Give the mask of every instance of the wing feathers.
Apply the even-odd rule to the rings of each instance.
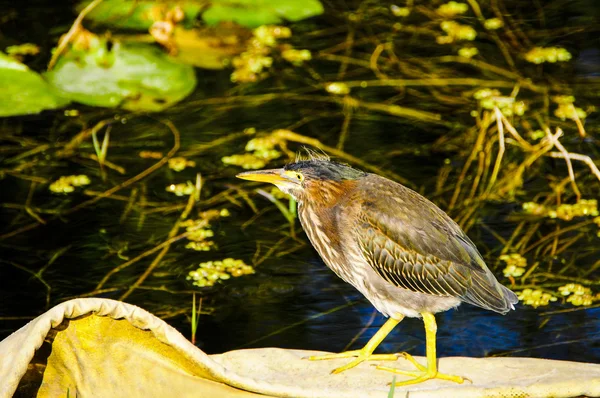
[[[388,197],[377,195],[376,190],[382,186],[378,176],[370,175],[374,201],[363,203],[357,230],[358,242],[364,257],[377,273],[388,282],[402,288],[417,292],[438,296],[452,296],[474,305],[501,313],[509,311],[518,300],[513,292],[499,284],[488,268],[475,246],[454,221],[432,203],[413,191],[398,184],[386,185]]]

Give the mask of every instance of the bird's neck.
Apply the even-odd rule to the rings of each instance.
[[[306,202],[315,208],[316,210],[321,209],[325,209],[333,207],[338,204],[347,193],[353,189],[356,185],[354,181],[346,181],[342,182],[334,181],[320,181],[316,183],[309,184],[305,189],[306,190],[303,202]]]

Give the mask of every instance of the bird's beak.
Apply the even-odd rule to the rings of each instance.
[[[268,170],[251,171],[240,173],[235,176],[241,179],[260,182],[266,182],[271,183],[275,185],[285,183],[289,183],[291,180],[282,175],[283,169],[272,169]]]

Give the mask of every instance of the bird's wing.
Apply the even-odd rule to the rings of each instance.
[[[366,193],[366,198],[362,201],[357,224],[359,245],[366,260],[380,276],[390,283],[409,290],[439,296],[452,296],[481,307],[503,313],[507,312],[516,301],[516,296],[498,283],[475,246],[457,224],[435,205],[417,193],[401,185],[371,174],[363,184],[362,191]]]

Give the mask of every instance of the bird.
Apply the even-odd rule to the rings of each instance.
[[[276,169],[249,171],[237,174],[239,179],[271,183],[298,202],[298,217],[309,240],[327,266],[338,276],[361,292],[387,320],[362,349],[309,357],[310,360],[353,358],[345,365],[335,369],[331,373],[339,373],[352,368],[365,361],[394,361],[403,356],[416,367],[416,371],[406,371],[380,365],[376,368],[408,376],[408,380],[397,382],[396,386],[416,384],[432,379],[441,379],[463,384],[467,377],[440,373],[437,366],[435,314],[455,308],[464,302],[502,314],[508,313],[518,301],[516,294],[498,282],[474,244],[455,221],[431,201],[408,187],[379,175],[362,171],[345,164],[331,160],[328,156],[309,154],[308,158],[300,159]],[[388,354],[374,354],[375,349],[405,317],[423,319],[426,337],[426,365],[422,365],[408,353]]]

